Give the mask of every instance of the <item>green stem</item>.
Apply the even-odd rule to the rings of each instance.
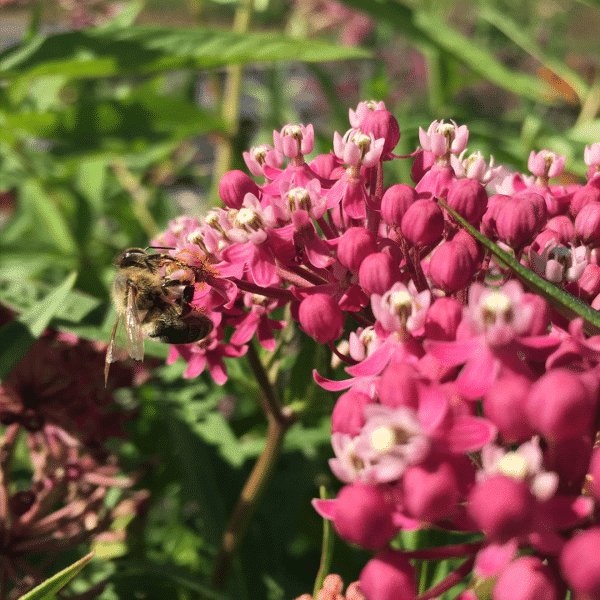
[[[297,415],[287,408],[280,405],[275,395],[266,373],[253,344],[249,342],[247,357],[262,392],[261,405],[267,417],[268,427],[265,446],[241,492],[240,496],[223,534],[221,545],[214,567],[211,582],[216,589],[224,589],[236,554],[248,530],[249,524],[270,481],[273,471],[281,453],[284,438],[288,429],[297,420]]]
[[[322,548],[319,568],[314,586],[313,594],[313,598],[316,598],[319,591],[322,587],[325,579],[329,573],[333,554],[333,550],[335,542],[335,537],[333,533],[331,521],[327,519],[323,519],[323,525]],[[320,486],[320,499],[328,499],[327,492],[325,486]]]

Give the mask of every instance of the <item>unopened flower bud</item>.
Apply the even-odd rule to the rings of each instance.
[[[381,252],[371,254],[362,261],[359,271],[359,284],[368,295],[375,294],[381,295],[391,288],[393,284],[400,280],[400,270],[398,265],[390,255],[386,253]]]
[[[318,294],[312,294],[303,299],[299,308],[299,321],[304,331],[319,343],[325,344],[339,338],[343,331],[344,319],[344,315],[337,301],[329,295],[317,293]]]
[[[407,210],[402,219],[401,224],[401,231],[403,236],[414,245],[422,247],[429,245],[440,240],[443,232],[444,224],[443,212],[435,201],[428,199],[418,199]]]
[[[399,551],[389,550],[378,554],[367,562],[360,575],[360,587],[366,598],[370,600],[414,600],[417,594],[414,569],[407,558]]]
[[[455,292],[466,287],[470,282],[474,274],[475,267],[474,262],[467,246],[459,242],[453,241],[449,241],[442,244],[436,248],[431,257],[429,265],[429,275],[434,285],[447,293]]]
[[[452,341],[456,339],[456,333],[459,324],[462,318],[463,307],[461,303],[454,298],[446,297],[437,298],[428,311],[425,323],[425,332],[428,339],[444,341]]]
[[[600,202],[591,202],[582,207],[575,220],[575,229],[583,243],[591,247],[596,247],[600,246]]]
[[[394,227],[399,227],[403,217],[409,207],[416,201],[418,196],[416,190],[411,186],[404,184],[396,184],[387,189],[382,197],[381,208],[381,216],[385,223]]]
[[[540,558],[532,556],[523,556],[510,563],[501,573],[496,582],[493,592],[493,600],[557,600],[559,596],[557,583],[550,568],[542,562]]]
[[[471,224],[476,225],[486,211],[488,199],[487,194],[483,185],[474,179],[467,178],[457,180],[451,183],[448,191],[447,200],[448,205],[467,221]]]
[[[388,110],[377,110],[368,114],[361,124],[362,131],[368,136],[371,132],[375,139],[385,139],[383,150],[383,154],[391,153],[398,143],[400,138],[400,132],[398,122],[394,116]]]
[[[450,516],[455,511],[459,496],[457,480],[453,468],[449,462],[431,458],[426,461],[417,465],[409,467],[405,473],[402,480],[405,506],[411,516],[422,521],[431,522]]]
[[[526,197],[514,197],[507,200],[497,207],[495,215],[495,221],[496,231],[499,239],[514,249],[520,249],[531,241],[541,225],[536,206]]]
[[[376,252],[377,247],[375,234],[365,228],[359,227],[351,227],[343,234],[338,243],[337,252],[337,256],[340,263],[353,273],[358,273],[361,263],[367,256]]]
[[[374,550],[381,548],[396,534],[397,528],[393,522],[392,514],[394,505],[386,500],[383,492],[378,486],[366,484],[358,481],[342,488],[338,494],[336,501],[333,523],[338,534],[347,541],[367,549]]]
[[[224,174],[219,183],[219,196],[227,207],[237,209],[241,209],[244,198],[247,193],[253,194],[254,196],[259,197],[260,191],[256,183],[245,173],[239,170],[233,170]]]
[[[576,217],[584,206],[592,202],[600,202],[600,189],[594,186],[588,184],[578,189],[573,195],[571,201],[569,210],[570,214]]]
[[[468,499],[468,512],[488,538],[503,543],[513,537],[521,535],[528,530],[535,501],[534,497],[526,483],[503,475],[494,475],[478,483],[473,489]]]
[[[578,596],[592,600],[600,599],[600,551],[600,527],[591,527],[590,529],[576,533],[564,546],[560,555],[560,565],[563,576]]]
[[[530,424],[549,441],[560,441],[586,433],[594,417],[595,405],[586,387],[578,374],[563,368],[547,371],[533,386],[526,403],[526,411]]]
[[[524,376],[512,375],[503,377],[497,380],[492,387],[485,395],[483,401],[484,416],[494,423],[505,442],[512,444],[526,441],[535,433],[532,427],[528,423],[525,410],[525,403],[532,383]]]

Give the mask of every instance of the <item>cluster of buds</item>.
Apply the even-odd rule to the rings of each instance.
[[[287,304],[302,329],[319,343],[329,345],[349,377],[335,382],[313,372],[321,387],[341,393],[332,415],[333,473],[345,484],[335,499],[313,501],[316,509],[346,541],[376,552],[360,575],[360,591],[369,600],[411,600],[417,597],[414,560],[465,557],[462,565],[423,597],[438,596],[471,573],[463,598],[527,600],[562,598],[567,587],[583,598],[600,599],[600,524],[596,507],[600,499],[600,450],[594,447],[599,427],[600,337],[586,337],[581,318],[570,323],[551,309],[542,296],[525,292],[510,270],[495,261],[452,217],[446,205],[529,268],[594,307],[600,307],[600,143],[586,148],[587,183],[567,186],[550,183],[564,170],[564,158],[547,151],[530,154],[530,176],[512,173],[477,154],[466,157],[468,127],[436,121],[420,133],[421,149],[413,155],[412,184],[383,185],[383,163],[402,158],[392,154],[401,134],[396,120],[381,103],[361,103],[350,115],[351,130],[334,138],[332,153],[305,160],[313,148],[313,126],[288,125],[274,135],[273,145],[253,148],[243,156],[252,175],[263,178],[260,185],[242,171],[228,172],[220,182],[220,195],[225,205],[200,218],[178,218],[154,244],[170,247],[181,261],[210,265],[213,276],[197,289],[192,303],[206,312],[215,325],[210,335],[200,344],[172,347],[170,361],[181,355],[188,363],[186,376],[195,376],[207,366],[218,384],[227,378],[223,357],[241,356],[253,335],[267,351],[275,348],[275,334],[285,323],[270,317],[272,311]],[[411,552],[389,545],[400,531],[433,528],[481,534],[481,541]]]
[[[124,524],[145,508],[148,492],[131,490],[138,477],[122,475],[115,455],[105,450],[104,443],[109,437],[122,437],[125,420],[131,417],[131,412],[117,411],[112,387],[105,390],[103,378],[104,349],[72,335],[47,330],[0,385],[0,546],[0,600],[15,600],[55,572],[55,562],[66,552],[83,544],[124,542],[124,528],[112,528],[117,518]],[[147,377],[149,371],[139,368],[135,371],[118,364],[111,386],[131,386]],[[102,582],[82,594],[81,598],[92,598],[101,592],[106,583]],[[27,460],[23,461],[23,449],[27,451]],[[0,313],[0,321],[10,317]],[[106,502],[110,491],[113,500]]]

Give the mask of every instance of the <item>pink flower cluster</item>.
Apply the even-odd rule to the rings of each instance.
[[[440,200],[527,266],[595,308],[600,306],[600,143],[586,148],[587,183],[565,186],[549,182],[563,171],[565,158],[548,151],[530,154],[530,176],[512,173],[477,154],[466,156],[468,127],[436,121],[420,133],[421,149],[413,155],[413,185],[396,184],[384,189],[384,163],[403,158],[392,154],[401,134],[397,122],[381,103],[361,103],[350,115],[351,130],[334,136],[333,152],[304,160],[313,148],[313,126],[289,125],[274,134],[273,145],[253,148],[243,156],[252,175],[263,178],[261,186],[242,171],[227,172],[219,186],[224,205],[199,219],[178,218],[155,244],[172,247],[180,260],[209,266],[211,275],[197,290],[192,303],[206,311],[216,327],[201,344],[173,347],[170,361],[181,355],[188,361],[187,376],[196,376],[207,365],[218,384],[227,378],[223,357],[241,356],[254,334],[265,349],[274,349],[276,332],[286,324],[269,316],[274,309],[290,303],[292,317],[319,343],[328,344],[346,366],[347,380],[331,381],[313,373],[322,388],[342,392],[332,414],[332,471],[345,484],[335,499],[314,501],[315,508],[349,542],[377,552],[361,573],[360,587],[367,600],[416,599],[414,560],[464,557],[463,565],[419,599],[437,597],[471,573],[463,597],[523,600],[562,598],[567,587],[583,598],[600,600],[600,450],[593,447],[599,430],[600,337],[585,337],[581,319],[568,323],[539,296],[525,291],[510,271],[494,260],[445,210]],[[479,542],[408,552],[389,544],[400,531],[434,528],[480,534]]]

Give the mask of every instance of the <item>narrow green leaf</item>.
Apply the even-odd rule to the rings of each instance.
[[[61,571],[21,597],[19,600],[52,600],[56,592],[60,590],[72,580],[93,557],[93,552]]]
[[[146,26],[134,26],[121,29],[86,29],[42,37],[37,35],[30,42],[13,46],[0,52],[0,74],[3,78],[38,77],[60,74],[70,78],[89,78],[110,77],[135,73],[150,73],[181,68],[204,68],[236,64],[290,60],[317,62],[370,57],[370,53],[362,49],[346,47],[312,40],[297,40],[269,33],[239,34],[227,31],[165,28]]]
[[[554,309],[569,320],[580,317],[584,319],[584,330],[590,335],[600,335],[600,312],[594,309],[569,293],[559,288],[525,267],[513,257],[483,235],[453,210],[443,201],[439,199],[439,204],[477,240],[492,252],[494,256],[512,270],[519,279],[530,289],[535,293],[545,298]]]
[[[51,319],[61,307],[66,298],[71,291],[78,273],[73,272],[66,278],[64,282],[46,297],[16,319],[0,328],[0,379],[4,378],[14,367],[42,333],[49,323]]]
[[[23,196],[24,201],[28,202],[31,207],[39,219],[39,224],[45,231],[46,239],[50,241],[65,254],[75,254],[77,251],[77,246],[69,227],[54,199],[48,196],[37,181],[33,179],[29,179],[22,187],[21,191]]]
[[[545,51],[523,30],[523,27],[513,21],[506,15],[496,10],[488,3],[479,6],[479,17],[485,20],[503,33],[511,40],[561,78],[572,88],[581,100],[584,100],[589,91],[589,87],[585,81],[578,73],[571,69],[560,60],[547,55]]]
[[[361,0],[341,0],[348,6],[363,11],[379,21],[387,23],[397,31],[402,33],[413,44],[422,49],[431,49],[436,48],[449,54],[487,80],[506,90],[544,104],[551,104],[551,88],[549,84],[531,75],[510,70],[497,60],[493,53],[481,47],[434,15],[431,11],[416,10],[400,4],[395,0],[375,0],[368,2]]]
[[[145,4],[145,0],[130,0],[129,2],[125,3],[119,13],[111,19],[105,24],[98,28],[106,30],[115,29],[121,29],[132,26],[143,8]]]

